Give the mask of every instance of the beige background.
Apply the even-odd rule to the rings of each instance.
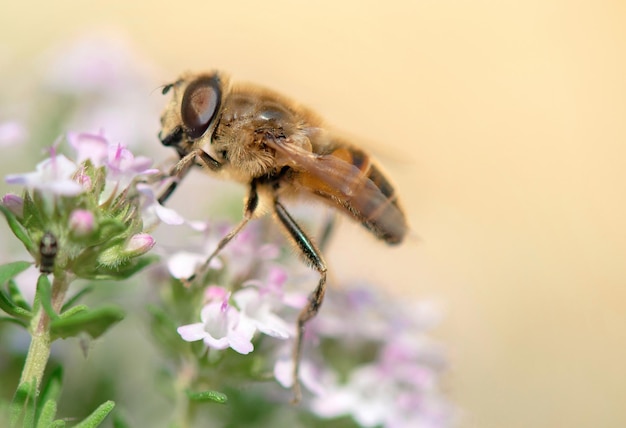
[[[52,45],[97,28],[121,29],[138,49],[174,76],[184,70],[223,68],[238,78],[269,85],[317,109],[334,126],[369,142],[397,183],[417,238],[398,249],[390,250],[346,222],[328,256],[335,274],[344,279],[364,273],[398,293],[437,298],[447,310],[439,335],[448,347],[453,366],[446,385],[462,412],[462,427],[626,427],[626,8],[624,1],[430,1],[401,2],[323,1],[137,1],[75,2],[58,0],[51,2],[5,2],[0,19],[0,50],[8,59],[2,63],[18,70],[33,66],[32,59]],[[363,255],[357,261],[349,250]]]

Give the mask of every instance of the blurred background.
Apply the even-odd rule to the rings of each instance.
[[[445,386],[461,412],[461,426],[481,428],[520,427],[626,427],[626,121],[626,3],[619,1],[425,1],[385,2],[363,1],[133,1],[82,2],[59,0],[53,2],[15,2],[5,5],[0,22],[0,96],[29,91],[13,83],[30,75],[63,74],[63,66],[49,67],[59,45],[107,37],[126,46],[149,65],[154,81],[123,89],[157,107],[144,115],[154,139],[154,157],[163,161],[171,154],[157,143],[158,111],[166,103],[157,86],[173,80],[183,71],[222,69],[236,78],[269,86],[317,110],[328,123],[374,153],[396,183],[415,235],[403,247],[388,249],[349,221],[343,221],[326,255],[335,278],[367,277],[399,295],[435,299],[445,308],[445,317],[436,334],[448,349],[452,365]],[[2,175],[15,171],[8,154],[17,148],[3,147]],[[0,110],[0,122],[10,120],[14,110]],[[87,43],[84,52],[98,57],[98,51]],[[203,180],[195,181],[191,188],[202,192]]]

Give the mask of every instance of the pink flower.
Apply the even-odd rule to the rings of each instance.
[[[251,341],[255,332],[255,328],[250,323],[240,322],[241,317],[239,312],[228,303],[228,292],[225,296],[222,300],[212,301],[205,305],[200,314],[201,322],[182,326],[177,329],[183,340],[191,342],[192,341],[203,340],[207,346],[216,349],[225,349],[229,347],[241,354],[249,354],[254,348]]]

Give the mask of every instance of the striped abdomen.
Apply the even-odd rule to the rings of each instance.
[[[360,222],[376,236],[390,244],[396,244],[401,242],[406,234],[408,228],[404,214],[398,203],[394,188],[377,166],[372,163],[369,155],[361,150],[353,147],[346,146],[338,148],[326,155],[318,156],[315,163],[318,167],[299,172],[297,182],[319,196],[331,201]]]

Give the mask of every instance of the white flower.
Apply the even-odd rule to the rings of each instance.
[[[209,347],[217,349],[225,349],[229,347],[241,354],[249,354],[254,348],[251,341],[256,330],[252,324],[245,322],[240,322],[241,317],[237,309],[228,304],[228,295],[221,301],[213,301],[204,306],[201,312],[201,322],[182,326],[177,329],[178,332],[185,341],[192,341],[203,340],[205,344]]]
[[[14,174],[6,176],[6,182],[10,184],[18,184],[26,187],[40,190],[42,193],[63,196],[74,196],[82,193],[83,187],[71,178],[77,170],[77,165],[68,159],[63,155],[57,155],[53,154],[51,157],[39,163],[36,167],[36,171],[22,174]]]
[[[241,316],[241,322],[248,322],[261,332],[270,336],[285,339],[291,336],[293,328],[281,318],[273,312],[275,307],[280,307],[278,300],[268,295],[262,295],[258,289],[249,287],[240,290],[234,293],[233,299],[240,310]]]

